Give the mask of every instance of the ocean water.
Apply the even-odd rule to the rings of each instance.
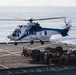
[[[76,71],[74,70],[67,70],[67,71],[55,72],[47,72],[37,73],[33,73],[33,75],[76,75]],[[29,75],[31,74],[27,74],[25,75]]]
[[[69,36],[63,37],[60,35],[53,35],[50,39],[50,41],[59,42],[69,43],[72,44],[76,44],[76,7],[56,7],[48,6],[44,6],[42,7],[0,7],[0,19],[8,19],[6,18],[11,19],[24,19],[35,18],[39,19],[37,18],[45,18],[56,17],[60,17],[64,16],[62,17],[67,17],[67,23],[70,19],[71,21],[71,23],[69,23],[73,26],[72,27],[69,32],[68,35]],[[25,24],[29,22],[23,21],[18,22],[20,21],[9,21],[11,22],[5,21],[0,21],[0,42],[6,42],[10,41],[7,37],[8,34],[18,25],[27,25]],[[38,21],[42,27],[55,28],[63,28],[61,29],[65,28],[65,26],[64,19],[58,19],[56,20],[52,20],[42,21]]]
[[[53,72],[54,71],[50,72],[35,72],[29,73],[31,72],[24,74],[21,75],[76,75],[76,70],[65,70],[63,71],[55,72],[57,71]],[[8,75],[8,72],[7,71],[3,72],[4,71],[0,72],[0,75]],[[14,71],[10,71],[14,74],[15,73],[17,73],[17,70],[16,72]],[[19,71],[18,70],[18,72],[19,72]],[[20,72],[21,72],[21,71],[20,70]]]

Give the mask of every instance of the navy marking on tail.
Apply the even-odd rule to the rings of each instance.
[[[62,36],[67,36],[68,35],[68,31],[69,31],[72,25],[68,25],[65,29],[61,30],[60,32]]]

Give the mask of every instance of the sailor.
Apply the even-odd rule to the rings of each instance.
[[[21,55],[22,57],[22,55],[26,56],[27,51],[23,46],[23,51]]]

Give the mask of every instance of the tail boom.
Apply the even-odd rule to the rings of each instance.
[[[68,32],[72,26],[73,25],[68,25],[65,29],[61,30],[60,33],[63,37],[68,35]]]

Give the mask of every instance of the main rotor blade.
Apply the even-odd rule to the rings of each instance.
[[[21,19],[0,19],[0,21],[27,21],[29,20]]]
[[[31,18],[29,19],[0,19],[0,21],[30,21],[43,20],[49,20],[56,19],[67,18],[65,17],[54,17],[52,18],[48,18],[36,19]]]
[[[34,19],[34,21],[37,20],[49,20],[56,19],[67,18],[65,17],[55,17],[51,18],[47,18],[39,19]]]

